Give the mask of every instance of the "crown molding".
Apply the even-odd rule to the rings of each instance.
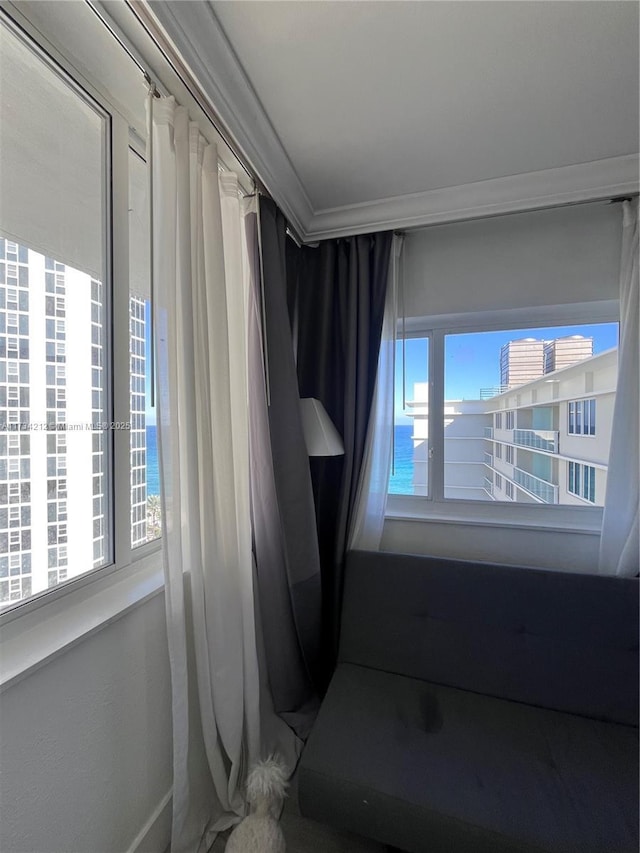
[[[471,183],[326,210],[317,211],[310,222],[305,237],[306,242],[361,233],[433,225],[599,200],[638,192],[639,168],[639,155],[625,155],[591,162]]]
[[[312,206],[304,188],[278,136],[228,40],[209,3],[166,2],[166,0],[148,0],[147,5],[215,109],[218,116],[245,160],[280,207],[294,229],[303,236],[313,215]]]
[[[146,4],[203,90],[245,160],[279,206],[302,241],[308,243],[324,239],[385,230],[413,228],[599,200],[638,192],[639,171],[637,153],[534,172],[503,177],[328,209],[314,210],[306,190],[213,10],[208,2],[186,3],[163,0],[146,0]]]

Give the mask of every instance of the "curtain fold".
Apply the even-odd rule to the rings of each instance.
[[[296,676],[303,665],[290,611],[285,610],[288,597],[279,526],[273,523],[273,509],[276,499],[269,433],[262,332],[262,308],[258,233],[257,200],[255,196],[245,200],[245,229],[249,283],[248,322],[248,348],[251,518],[253,535],[253,561],[256,632],[260,686],[262,756],[278,754],[291,772],[295,768],[303,743],[295,732],[305,735],[315,715],[315,703],[308,700],[308,688],[303,675],[299,682]],[[278,692],[281,680],[307,686],[302,698],[292,690],[287,694],[288,704],[282,705],[282,697]],[[267,641],[265,637],[265,620],[271,664],[267,658]],[[279,702],[277,709],[274,699],[277,695]],[[273,631],[277,642],[274,649]],[[266,620],[261,617],[264,609]],[[258,573],[258,558],[261,568]]]
[[[272,201],[260,197],[260,221],[264,282],[264,316],[270,396],[270,405],[252,394],[253,416],[256,420],[252,435],[252,479],[256,558],[261,614],[272,696],[276,710],[302,737],[307,733],[317,707],[321,603],[320,567],[308,457],[302,429],[291,328],[287,306],[286,245],[286,221]]]
[[[395,354],[397,335],[398,309],[398,268],[404,238],[400,235],[394,235],[388,274],[388,280],[374,394],[355,506],[348,542],[348,549],[379,550],[383,531],[392,459],[395,400]]]
[[[218,173],[216,148],[206,142],[183,109],[170,98],[154,103],[153,144],[155,310],[157,363],[157,414],[163,512],[163,548],[168,639],[172,681],[174,771],[172,853],[199,853],[209,848],[217,832],[235,822],[245,809],[241,786],[247,766],[260,756],[259,674],[255,632],[249,482],[249,447],[247,353],[248,291],[242,217],[236,176]]]
[[[638,200],[623,202],[623,220],[620,277],[620,339],[618,355],[618,377],[613,416],[610,451],[600,547],[600,559],[599,568],[601,573],[634,576],[638,574],[640,568],[639,493],[640,467],[639,436],[640,337],[639,330],[640,313],[638,251]]]
[[[324,678],[329,679],[337,651],[344,562],[348,531],[353,517],[375,384],[392,237],[391,232],[324,241],[317,248],[302,247],[297,279],[297,361],[300,396],[319,398],[343,439],[345,456],[311,460],[322,573]]]

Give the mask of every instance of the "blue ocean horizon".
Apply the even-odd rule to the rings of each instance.
[[[147,468],[146,475],[146,480],[147,496],[160,495],[158,454],[157,449],[157,438],[156,425],[147,424],[146,429],[146,464]]]
[[[414,471],[413,460],[413,424],[406,425],[396,425],[394,432],[394,462],[389,481],[389,494],[413,494],[413,475]]]

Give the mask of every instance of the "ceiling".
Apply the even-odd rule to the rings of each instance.
[[[547,2],[426,2],[181,2],[151,4],[251,163],[304,238],[310,239],[334,234],[454,219],[505,209],[546,206],[550,201],[577,200],[636,188],[638,164],[638,4],[634,2],[563,0]]]

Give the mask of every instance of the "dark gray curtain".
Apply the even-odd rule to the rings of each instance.
[[[344,456],[311,459],[322,575],[323,607],[323,667],[325,679],[331,675],[337,650],[345,552],[349,528],[354,511],[376,376],[392,239],[392,232],[323,241],[317,248],[303,247],[298,253],[298,263],[290,265],[289,300],[290,306],[295,304],[297,320],[297,369],[301,397],[315,397],[321,401],[343,438],[345,449]]]
[[[321,606],[320,568],[309,463],[300,418],[298,389],[287,302],[286,264],[286,221],[272,202],[261,198],[260,203],[269,381],[271,404],[266,406],[263,352],[259,321],[250,324],[249,346],[250,370],[251,485],[257,584],[265,655],[274,707],[301,737],[305,736],[317,707]],[[256,252],[257,222],[255,216],[247,220],[250,259],[256,272],[253,280],[260,281]],[[261,300],[258,292],[254,303],[260,311]]]

